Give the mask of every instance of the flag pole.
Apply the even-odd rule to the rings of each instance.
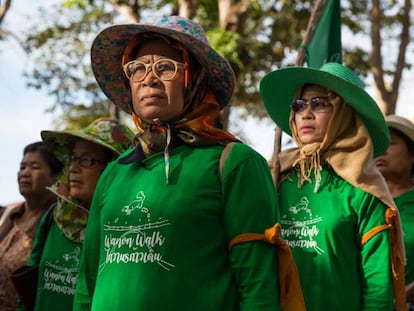
[[[316,26],[324,7],[326,0],[317,0],[313,8],[310,16],[305,34],[299,49],[295,65],[298,66],[303,66],[306,54],[306,50],[305,48],[310,42]],[[282,130],[276,125],[274,136],[274,143],[273,154],[269,162],[270,167],[272,176],[274,183],[276,189],[278,189],[280,170],[280,163],[278,157],[281,150],[281,144]]]

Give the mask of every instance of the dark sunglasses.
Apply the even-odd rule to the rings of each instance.
[[[330,103],[329,102],[327,97],[315,97],[310,99],[310,101],[308,101],[304,99],[296,99],[291,105],[291,110],[295,113],[300,113],[304,112],[307,108],[309,105],[313,112],[319,113],[320,112],[326,112],[332,108],[332,104]]]

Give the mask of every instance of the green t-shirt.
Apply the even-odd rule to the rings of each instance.
[[[226,161],[221,181],[217,175],[222,146],[192,147],[185,145],[169,150],[169,184],[166,184],[166,163],[162,152],[145,159],[127,164],[113,163],[102,174],[96,189],[89,216],[74,306],[74,310],[143,310],[148,311],[171,310],[189,311],[280,310],[278,293],[277,258],[274,246],[258,241],[236,245],[229,254],[228,244],[231,239],[239,234],[249,232],[261,233],[278,221],[276,195],[267,162],[251,148],[239,143],[234,145]]]
[[[399,211],[402,225],[404,242],[407,262],[406,261],[405,274],[405,279],[406,285],[414,281],[414,190],[412,190],[400,195],[394,199]]]
[[[45,240],[44,234],[47,230],[43,229],[47,222],[47,214],[41,220],[35,239],[33,247],[28,264],[30,265],[39,264],[39,272],[38,287],[36,299],[35,311],[57,310],[62,311],[72,311],[74,295],[79,267],[82,244],[69,240],[58,227],[53,220]],[[44,242],[43,251],[41,251],[41,246]]]
[[[374,227],[385,223],[384,216],[386,206],[378,199],[353,186],[338,176],[330,169],[325,169],[321,171],[322,181],[318,192],[314,193],[314,183],[306,182],[299,190],[297,174],[291,174],[284,178],[280,185],[279,196],[282,236],[290,246],[298,268],[307,311],[333,310],[338,311],[393,310],[393,294],[390,259],[389,231],[383,231],[375,235],[361,247],[361,237]]]

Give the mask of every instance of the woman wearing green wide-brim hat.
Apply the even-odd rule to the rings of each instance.
[[[282,179],[278,181],[282,234],[292,249],[299,272],[306,305],[308,311],[331,310],[392,310],[394,296],[396,310],[401,310],[405,306],[403,276],[405,257],[399,215],[382,176],[376,167],[373,158],[385,152],[389,143],[389,134],[384,118],[375,101],[363,88],[363,83],[352,70],[338,63],[327,63],[319,69],[300,67],[283,68],[269,73],[260,81],[260,92],[264,105],[270,116],[283,131],[292,136],[297,146],[283,151],[279,155]]]
[[[79,269],[80,257],[84,239],[90,206],[98,180],[109,163],[114,160],[123,152],[133,145],[134,134],[129,128],[117,120],[108,118],[99,118],[86,127],[79,130],[57,131],[41,131],[42,140],[51,147],[58,158],[65,162],[66,166],[57,183],[47,188],[58,197],[57,203],[42,219],[39,226],[28,264],[32,266],[39,265],[39,271],[35,310],[72,310],[75,288]]]

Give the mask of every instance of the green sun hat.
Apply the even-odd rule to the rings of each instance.
[[[333,91],[344,99],[357,113],[367,128],[372,140],[374,157],[382,155],[387,149],[390,142],[390,135],[383,115],[376,102],[364,89],[364,84],[352,70],[338,63],[333,62],[324,64],[320,69],[305,67],[294,67],[284,68],[271,72],[264,76],[260,83],[260,93],[265,107],[272,120],[287,134],[292,135],[289,125],[289,118],[291,110],[290,106],[295,98],[297,90],[304,84],[316,84],[327,88]]]
[[[133,131],[115,119],[103,118],[99,118],[83,129],[70,131],[49,131],[47,130],[41,131],[42,140],[50,145],[60,159],[72,152],[73,144],[79,138],[86,140],[108,149],[114,153],[114,157],[119,155],[132,146],[134,135]]]

